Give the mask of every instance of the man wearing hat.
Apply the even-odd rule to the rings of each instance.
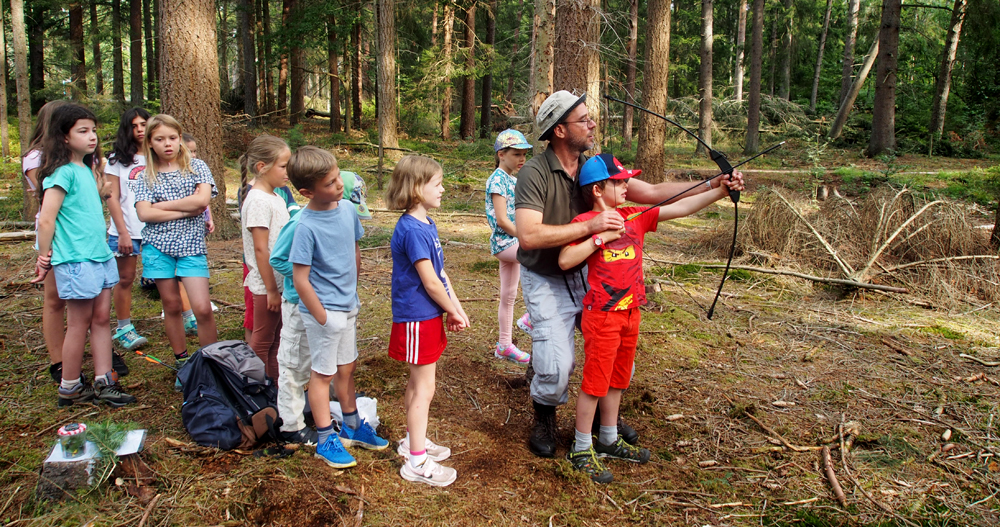
[[[532,367],[534,371],[530,386],[535,415],[533,431],[528,443],[530,451],[541,458],[555,456],[556,407],[568,402],[568,382],[574,367],[574,330],[578,325],[587,288],[584,263],[563,271],[559,266],[558,260],[561,247],[577,240],[624,226],[622,216],[615,209],[601,212],[585,222],[570,223],[573,218],[589,210],[577,181],[579,170],[588,158],[583,153],[594,148],[596,123],[589,116],[585,94],[578,97],[563,89],[552,94],[542,103],[536,118],[537,128],[543,131],[538,139],[549,140],[548,149],[527,161],[520,171],[515,191],[516,220],[519,243],[518,259],[522,266],[521,282],[524,299],[532,324]],[[634,179],[629,186],[629,200],[641,204],[652,204],[685,190],[687,183],[663,183],[655,185]],[[618,430],[627,441],[634,443],[639,438],[635,431],[619,420]],[[723,184],[720,177],[706,184],[700,191],[706,191]],[[725,184],[735,186],[734,180],[742,184],[742,174],[735,172]]]

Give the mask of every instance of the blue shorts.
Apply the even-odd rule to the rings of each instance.
[[[119,244],[119,237],[114,235],[109,235],[108,240],[108,244],[115,257],[122,257],[126,256],[118,252]],[[132,254],[127,256],[133,257],[141,255],[141,239],[132,238]]]
[[[116,263],[113,258],[103,262],[86,261],[64,263],[53,266],[54,277],[59,298],[65,300],[87,300],[96,298],[103,290],[114,287],[119,281],[119,277]]]
[[[150,244],[142,244],[142,277],[150,279],[165,279],[185,277],[198,277],[209,278],[209,270],[206,255],[199,255],[179,257],[175,257],[165,254]]]

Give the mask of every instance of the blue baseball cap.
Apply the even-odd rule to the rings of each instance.
[[[528,141],[522,133],[514,129],[508,129],[501,132],[498,135],[495,141],[494,148],[495,152],[508,148],[512,148],[522,150],[532,149],[534,147]]]
[[[341,170],[341,178],[344,183],[344,199],[348,199],[355,206],[359,218],[365,220],[372,219],[371,212],[366,203],[366,186],[364,181],[357,173]]]
[[[637,176],[643,171],[640,169],[635,169],[631,170],[625,169],[619,160],[610,154],[604,153],[592,157],[585,162],[581,168],[578,180],[580,187],[593,183],[609,179],[618,180],[626,179]]]

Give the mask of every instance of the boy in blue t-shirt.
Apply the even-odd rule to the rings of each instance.
[[[359,417],[356,404],[354,374],[357,358],[356,327],[359,304],[357,282],[360,271],[360,249],[358,243],[364,232],[354,206],[344,198],[344,186],[335,157],[330,152],[306,145],[292,154],[287,167],[289,179],[310,203],[297,215],[298,223],[290,251],[294,287],[299,296],[299,309],[309,344],[311,364],[308,396],[318,434],[317,456],[334,468],[345,468],[357,465],[355,459],[344,449],[345,445],[381,451],[388,446],[388,442],[377,435],[370,425]],[[335,390],[343,412],[345,425],[335,437],[329,407],[329,384],[335,382]]]

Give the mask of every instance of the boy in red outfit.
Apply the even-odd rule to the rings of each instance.
[[[642,263],[644,234],[656,230],[659,221],[687,216],[728,195],[728,183],[712,180],[719,187],[677,201],[628,220],[630,215],[643,210],[639,207],[616,207],[625,202],[629,178],[639,175],[642,170],[626,170],[618,160],[609,154],[601,154],[591,158],[581,167],[578,180],[585,200],[594,208],[574,218],[572,222],[584,222],[603,211],[616,209],[625,220],[623,229],[606,231],[562,248],[558,262],[562,269],[570,269],[587,260],[589,290],[583,300],[582,331],[584,338],[585,360],[580,394],[577,401],[576,438],[574,446],[567,456],[574,468],[586,472],[595,482],[608,483],[614,478],[598,459],[607,457],[645,464],[650,458],[649,450],[628,444],[618,433],[616,424],[622,391],[630,384],[641,317],[638,307],[646,303]],[[598,402],[600,402],[600,434],[595,444],[591,431]],[[734,190],[742,190],[742,184],[733,182]]]

